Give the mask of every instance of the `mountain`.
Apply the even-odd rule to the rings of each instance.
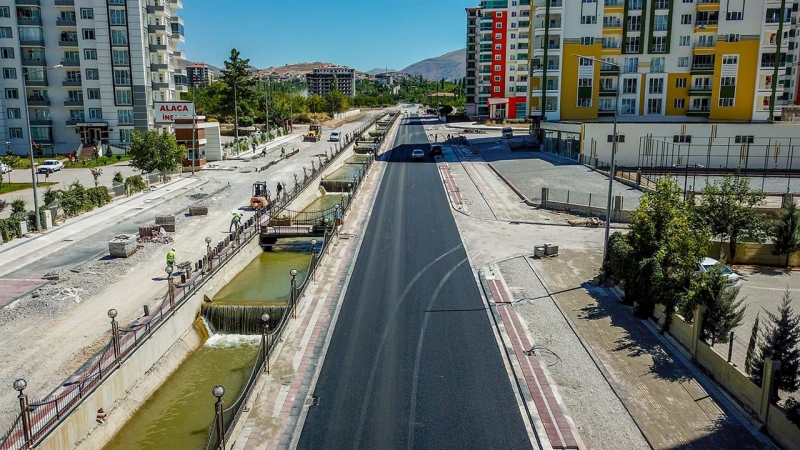
[[[379,68],[375,68],[373,69],[366,72],[366,73],[370,75],[376,75],[385,73],[390,72],[398,72],[394,69]]]
[[[318,62],[303,62],[292,64],[287,64],[283,66],[266,68],[255,71],[256,74],[261,77],[268,76],[286,78],[301,78],[310,73],[316,68],[335,67],[340,67],[335,64],[327,62]],[[367,74],[356,70],[355,74],[356,78],[364,78]]]
[[[420,75],[429,80],[435,81],[444,78],[451,81],[465,77],[466,73],[466,53],[465,48],[436,57],[428,59],[412,64],[399,72],[407,73],[418,76]]]

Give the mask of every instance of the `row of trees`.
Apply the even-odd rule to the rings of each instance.
[[[662,179],[657,182],[655,190],[644,194],[632,219],[628,233],[615,232],[610,236],[608,259],[605,270],[623,285],[626,303],[635,305],[634,311],[639,318],[651,317],[657,304],[664,305],[666,317],[663,329],[668,330],[674,314],[678,313],[690,323],[697,308],[704,307],[701,338],[714,343],[727,343],[732,330],[741,324],[745,310],[742,299],[737,299],[738,289],[729,288],[722,264],[707,272],[699,271],[699,263],[708,253],[712,239],[720,241],[720,260],[724,241],[730,241],[730,258],[735,257],[736,243],[746,239],[762,242],[769,236],[775,243],[775,254],[787,254],[800,248],[800,216],[794,202],[786,202],[777,226],[756,209],[766,198],[762,192],[751,189],[748,179],[734,174],[709,184],[704,188],[699,202],[682,200],[683,191],[672,179]],[[756,323],[748,352],[747,372],[759,385],[765,358],[775,358],[782,361],[779,389],[792,392],[798,389],[798,369],[800,353],[796,346],[800,340],[800,320],[792,311],[788,294],[778,314],[768,313],[771,324],[761,331]]]
[[[431,81],[418,77],[407,78],[400,82],[399,92],[395,93],[393,87],[374,80],[361,80],[356,85],[356,94],[353,99],[339,91],[334,83],[332,91],[325,96],[313,95],[307,98],[303,94],[306,86],[299,79],[285,82],[277,80],[261,80],[251,72],[250,60],[242,57],[241,53],[234,48],[225,62],[221,77],[208,85],[192,89],[181,95],[184,100],[195,100],[197,113],[221,121],[230,122],[234,120],[237,106],[240,126],[249,126],[255,123],[265,123],[268,109],[271,128],[282,127],[290,120],[295,123],[306,122],[317,119],[321,116],[345,111],[352,107],[373,107],[395,105],[399,100],[425,104],[429,106],[446,105],[463,112],[464,104],[463,89],[465,81],[450,82],[445,80]],[[448,92],[456,95],[451,98],[431,99],[429,95],[436,92]]]

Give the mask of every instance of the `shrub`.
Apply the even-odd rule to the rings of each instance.
[[[20,198],[14,199],[11,204],[12,214],[16,214],[23,213],[26,211],[26,201]]]
[[[122,157],[122,155],[116,155],[116,157],[117,161],[121,161]]]
[[[108,158],[112,158],[114,156],[112,151],[110,147],[108,147],[106,151],[105,157],[106,156]]]
[[[0,212],[4,211],[8,206],[8,204],[5,200],[1,199],[0,200]]]
[[[121,173],[121,171],[120,171],[115,172],[115,173],[112,181],[115,183],[119,183],[121,184],[125,182],[124,178]],[[116,156],[119,158],[121,158],[120,154]]]
[[[71,217],[92,209],[92,204],[88,197],[86,190],[80,183],[76,181],[70,186],[69,190],[62,193],[61,206],[67,216]]]
[[[93,207],[99,207],[103,206],[107,204],[111,201],[111,197],[106,186],[97,186],[99,187],[90,188],[86,190],[87,199]]]
[[[55,190],[48,188],[45,192],[43,198],[45,205],[52,205],[56,201],[60,199],[63,191],[59,190]]]
[[[127,178],[124,182],[126,190],[129,195],[140,192],[147,188],[147,186],[143,179],[140,175],[134,175]]]
[[[18,219],[10,218],[8,219],[0,219],[0,235],[3,241],[7,242],[11,241],[14,237],[19,237],[18,224],[21,221]]]
[[[253,125],[253,118],[249,116],[241,116],[243,117],[239,117],[239,126],[242,127],[249,127]]]
[[[800,428],[800,402],[789,396],[785,403],[786,416],[788,420]]]

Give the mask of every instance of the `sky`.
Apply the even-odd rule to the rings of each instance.
[[[261,68],[304,62],[322,61],[344,65],[363,71],[379,68],[402,69],[413,63],[466,47],[466,7],[479,5],[480,0],[268,0],[183,0],[183,10],[179,12],[185,22],[185,43],[179,45],[190,61],[200,61],[219,67],[230,55],[231,48],[239,49],[242,58],[249,58],[251,65]]]

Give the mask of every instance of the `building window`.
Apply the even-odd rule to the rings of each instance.
[[[724,65],[728,64],[729,65],[734,65],[738,64],[738,55],[723,55],[722,65],[723,64]]]
[[[677,66],[678,67],[688,67],[689,65],[689,57],[678,57]]]
[[[627,25],[627,31],[640,31],[641,29],[641,16],[636,15],[638,16],[628,16]]]
[[[85,49],[84,52],[84,59],[87,60],[96,60],[97,58],[97,54],[96,50],[92,49]]]
[[[661,114],[662,104],[662,98],[652,98],[648,99],[647,108],[647,114]]]
[[[89,80],[99,80],[99,73],[98,69],[86,69],[86,79]]]
[[[589,15],[591,16],[582,16],[581,19],[581,24],[596,24],[597,17],[593,15]]]
[[[4,68],[3,71],[3,78],[6,79],[16,79],[17,77],[17,73],[15,68]]]
[[[681,15],[681,24],[692,24],[692,15],[690,14],[685,14]]]
[[[664,78],[650,78],[649,81],[649,87],[648,89],[650,94],[663,94],[663,88],[664,82],[663,84]]]
[[[117,85],[131,85],[131,80],[130,71],[126,70],[120,70],[114,69],[114,83]]]
[[[653,73],[661,73],[665,72],[665,57],[655,57],[651,59],[650,72]]]
[[[114,49],[112,52],[112,58],[113,64],[119,66],[119,65],[126,66],[129,64],[129,52],[127,49],[121,50]]]
[[[14,59],[14,48],[10,47],[3,47],[1,48],[0,49],[0,58],[5,59]]]
[[[594,43],[594,37],[581,37],[581,45],[593,45]]]
[[[621,106],[621,114],[628,115],[635,115],[637,112],[636,103],[636,99],[622,99]]]
[[[117,105],[132,105],[132,93],[131,89],[117,89],[115,93],[115,99]]]
[[[19,97],[18,90],[15,88],[6,88],[5,91],[5,98],[8,99],[18,99]]]
[[[689,36],[680,36],[679,43],[680,46],[689,46],[691,41],[691,37]]]
[[[677,109],[684,109],[685,107],[685,99],[681,98],[678,98],[674,99],[674,108]]]
[[[734,105],[734,98],[720,98],[719,101],[719,107],[733,107]]]
[[[495,28],[502,28],[502,24],[503,23],[499,22],[495,24]]]
[[[10,137],[13,139],[22,139],[23,137],[22,128],[10,128],[9,131]]]
[[[726,15],[727,20],[732,21],[736,21],[743,20],[743,13],[740,11],[728,11]]]
[[[501,12],[496,12],[496,16],[497,18],[501,18],[503,17],[503,13]]]
[[[676,78],[676,88],[685,88],[687,84],[687,78],[683,77],[679,77],[681,78]]]
[[[735,86],[735,77],[721,77],[721,83],[720,81],[721,86]]]
[[[635,94],[637,91],[637,79],[633,78],[625,78],[623,81],[623,93],[630,94]]]
[[[601,111],[613,111],[614,107],[613,104],[612,99],[608,98],[600,98],[598,104],[598,109]]]
[[[109,21],[110,25],[126,25],[126,11],[123,9],[109,9]]]
[[[740,35],[738,34],[728,34],[726,37],[726,41],[729,42],[739,42],[740,40]]]
[[[75,90],[71,90],[69,91],[68,92],[68,100],[72,102],[82,102],[83,100],[83,92],[81,91]]]
[[[577,103],[577,107],[591,107],[592,105],[592,99],[590,98],[578,98]]]
[[[740,144],[738,143],[743,143],[752,144],[754,141],[754,136],[750,135],[751,136],[743,135],[739,135],[735,136],[735,143]]]
[[[494,86],[493,90],[495,93],[499,93],[500,91],[500,87],[498,86]]]
[[[499,82],[501,81],[501,77],[499,76],[494,76],[494,80],[495,82]]]
[[[691,143],[691,135],[674,135],[673,138],[673,142],[676,143]]]
[[[133,110],[118,110],[118,120],[120,125],[125,124],[133,124]],[[126,130],[128,131],[128,139],[122,139],[125,140],[130,140],[129,133],[130,135],[130,130]],[[121,132],[122,134],[122,129]]]
[[[516,76],[513,75],[509,76],[509,81],[513,82],[514,80],[515,82],[515,77]]]
[[[502,44],[495,44],[495,50],[501,50],[502,48]]]
[[[93,19],[93,9],[89,8],[81,8],[80,10],[81,18],[84,19]]]
[[[580,58],[579,61],[579,65],[582,66],[590,67],[593,66],[594,61],[592,59],[586,58]]]
[[[128,45],[127,35],[124,30],[120,30],[112,29],[111,32],[111,41],[112,45]]]
[[[102,110],[99,108],[91,108],[88,110],[89,120],[102,120]]]
[[[101,93],[100,89],[96,88],[90,88],[86,90],[87,94],[87,98],[91,100],[97,100],[101,99]]]
[[[501,60],[502,59],[502,55],[494,55],[494,60],[497,61]]]
[[[666,52],[667,40],[667,36],[654,36],[652,39],[652,53],[662,53]]]
[[[500,71],[501,69],[501,65],[495,65],[494,67],[494,71]]]
[[[7,6],[3,6],[1,7],[0,8],[0,17],[5,18],[10,18],[10,8]]]
[[[95,30],[93,29],[82,29],[83,39],[88,40],[94,40],[95,38]]]
[[[0,38],[13,38],[12,28],[10,27],[0,27]]]
[[[638,36],[626,37],[626,46],[625,53],[639,53],[640,49],[640,39]]]
[[[8,119],[21,119],[21,110],[18,108],[8,108],[7,111],[7,115]]]
[[[657,31],[667,31],[668,27],[668,16],[666,15],[656,15],[655,17],[654,26],[654,30]]]
[[[496,33],[495,35],[495,39],[502,39],[502,33]]]

